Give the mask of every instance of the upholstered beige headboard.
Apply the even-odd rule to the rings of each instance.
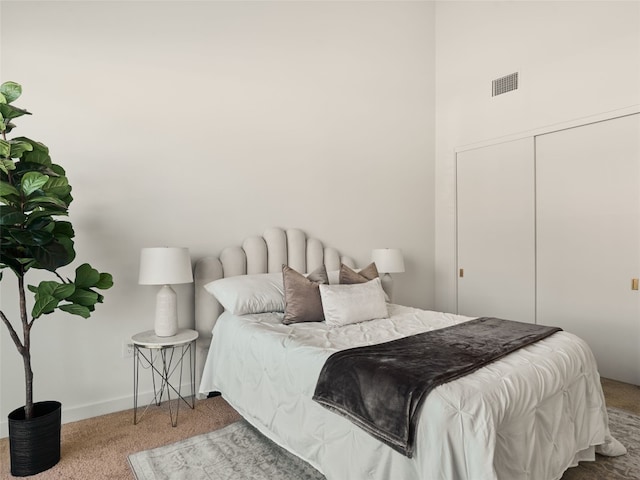
[[[212,329],[223,309],[213,296],[204,289],[204,285],[216,279],[239,275],[281,272],[283,263],[302,273],[310,272],[324,264],[328,271],[339,269],[341,262],[355,269],[355,262],[349,257],[342,256],[336,249],[324,246],[318,239],[307,238],[304,232],[298,229],[283,229],[275,227],[266,230],[262,236],[254,236],[246,238],[241,246],[237,246],[225,248],[218,257],[210,256],[202,258],[196,261],[194,273],[195,289],[195,328],[199,331],[197,365],[197,373],[199,377],[210,342]]]

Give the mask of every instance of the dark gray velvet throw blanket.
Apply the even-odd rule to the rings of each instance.
[[[419,408],[429,392],[437,386],[468,374],[516,350],[558,332],[560,328],[483,317],[448,327],[403,338],[380,344],[344,350],[334,353],[328,358],[320,374],[313,399],[322,405],[346,417],[372,435],[406,456],[411,457],[413,453]]]

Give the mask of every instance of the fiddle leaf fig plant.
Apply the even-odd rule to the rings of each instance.
[[[4,311],[0,309],[0,317],[23,360],[25,379],[25,419],[33,418],[33,374],[31,366],[31,329],[38,319],[57,310],[87,318],[94,312],[96,303],[102,303],[105,297],[96,291],[109,289],[113,284],[112,276],[108,273],[101,273],[86,263],[75,268],[75,279],[64,278],[56,271],[73,262],[76,256],[73,239],[75,235],[71,222],[61,219],[68,216],[68,208],[72,201],[71,190],[65,171],[61,166],[53,163],[46,145],[26,137],[6,138],[15,127],[11,120],[31,113],[12,104],[22,93],[22,87],[14,82],[4,82],[0,87],[0,282],[5,269],[12,271],[18,282],[18,318],[8,318]],[[25,285],[25,277],[32,268],[51,272],[56,280],[41,281],[38,285]],[[31,310],[27,306],[27,290],[33,293]]]

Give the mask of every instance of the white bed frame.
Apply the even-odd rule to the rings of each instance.
[[[355,269],[355,261],[350,257],[341,255],[336,249],[324,246],[321,241],[307,237],[301,229],[284,229],[273,227],[265,230],[262,236],[252,236],[245,239],[241,246],[224,248],[219,257],[207,256],[196,261],[194,271],[195,293],[195,328],[199,333],[196,360],[196,380],[199,385],[207,353],[211,342],[212,330],[219,315],[223,313],[223,309],[216,299],[204,289],[204,285],[217,279],[240,275],[281,272],[283,263],[302,273],[309,273],[324,264],[328,271],[339,269],[341,263]]]

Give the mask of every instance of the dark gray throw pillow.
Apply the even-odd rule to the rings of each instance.
[[[290,324],[302,322],[320,322],[324,321],[324,316],[319,288],[319,284],[329,284],[327,272],[324,265],[313,271],[306,277],[289,266],[283,265],[283,276],[285,307],[283,322],[285,324]]]

